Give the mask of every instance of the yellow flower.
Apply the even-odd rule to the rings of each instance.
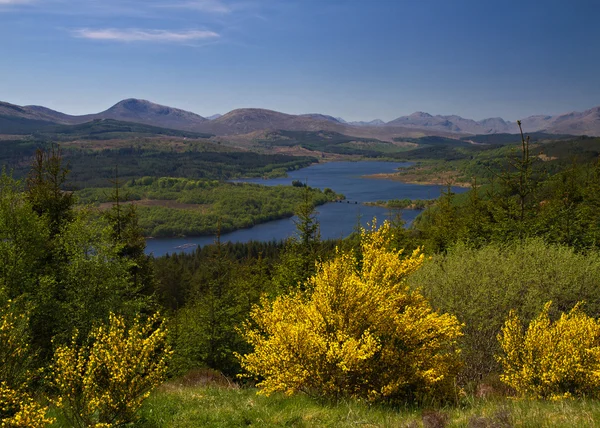
[[[402,257],[402,251],[389,251],[390,227],[386,221],[378,230],[362,231],[361,259],[352,254],[338,253],[336,258],[319,266],[317,274],[309,280],[309,290],[279,297],[272,301],[265,299],[251,312],[251,321],[244,326],[241,332],[254,351],[238,358],[248,374],[260,380],[259,386],[264,394],[280,391],[290,394],[299,391],[334,397],[345,395],[369,400],[418,398],[434,392],[449,394],[453,388],[453,380],[458,368],[458,352],[456,342],[461,333],[461,326],[454,316],[434,312],[424,297],[419,292],[410,292],[405,283],[406,277],[419,268],[425,259],[419,249],[407,257]]]

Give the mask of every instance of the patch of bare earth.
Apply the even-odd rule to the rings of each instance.
[[[284,154],[296,156],[310,156],[319,158],[320,161],[328,161],[351,160],[358,160],[360,156],[347,155],[317,151],[312,151],[304,148],[300,146],[276,146],[269,150],[269,153],[276,154]]]
[[[0,141],[3,140],[8,140],[12,141],[19,140],[24,140],[26,136],[20,135],[2,134],[0,134]]]
[[[545,162],[554,160],[558,159],[557,157],[549,156],[546,155],[542,153],[543,154],[539,154],[538,157],[539,159]]]

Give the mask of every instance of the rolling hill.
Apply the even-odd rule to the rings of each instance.
[[[379,120],[368,122],[347,122],[342,119],[318,113],[297,115],[288,114],[266,109],[250,108],[236,109],[222,116],[214,115],[209,119],[188,111],[153,103],[149,101],[131,98],[123,100],[106,110],[99,113],[77,116],[69,115],[40,106],[20,106],[0,101],[0,133],[26,133],[47,128],[50,124],[75,125],[99,119],[110,119],[184,131],[206,133],[225,136],[250,134],[257,131],[279,130],[292,131],[323,131],[334,132],[359,138],[372,138],[388,141],[401,137],[416,138],[429,135],[454,138],[479,134],[514,133],[518,132],[517,124],[500,118],[489,118],[477,121],[454,115],[433,115],[423,112],[416,112],[408,116],[403,116],[386,123]],[[581,112],[572,112],[553,116],[536,115],[522,119],[524,132],[540,131],[556,134],[587,135],[600,135],[600,106]]]

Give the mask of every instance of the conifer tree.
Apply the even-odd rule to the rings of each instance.
[[[40,216],[44,215],[48,217],[51,237],[57,235],[64,224],[73,219],[73,208],[75,201],[73,193],[65,189],[69,169],[64,165],[60,146],[53,144],[48,151],[37,149],[31,169],[26,181],[26,194],[35,212]]]
[[[276,269],[274,277],[274,281],[280,292],[286,292],[298,288],[303,289],[305,285],[306,280],[316,272],[316,263],[320,258],[320,249],[321,245],[320,228],[309,187],[305,187],[303,200],[297,207],[295,213],[297,217],[295,221],[296,230],[296,234],[289,239],[285,249],[282,254],[280,262]]]
[[[104,216],[108,221],[112,228],[112,236],[115,243],[122,246],[119,252],[120,255],[132,262],[131,271],[133,281],[135,286],[142,290],[150,291],[153,278],[152,269],[150,263],[149,258],[145,253],[146,244],[142,229],[139,225],[136,207],[133,203],[123,204],[123,202],[127,200],[128,196],[121,191],[122,183],[119,178],[117,165],[115,169],[115,178],[111,181],[114,186],[113,191],[110,197],[113,203],[112,208],[104,213]]]

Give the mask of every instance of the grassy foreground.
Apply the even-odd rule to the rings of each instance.
[[[437,409],[395,408],[369,405],[352,401],[347,401],[335,404],[325,404],[301,395],[289,397],[282,395],[267,397],[256,394],[257,390],[252,388],[237,388],[222,386],[192,386],[174,383],[166,383],[148,399],[141,410],[141,420],[136,425],[140,427],[228,427],[250,426],[271,427],[439,427],[562,427],[600,427],[600,402],[591,400],[568,400],[553,402],[503,399],[466,399],[460,406]]]

